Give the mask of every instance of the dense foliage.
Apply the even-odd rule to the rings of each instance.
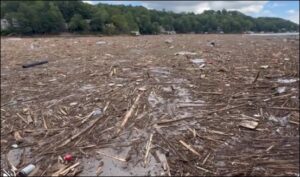
[[[217,32],[232,33],[239,33],[247,31],[260,32],[258,31],[272,32],[299,31],[299,25],[289,21],[278,18],[260,17],[262,18],[253,18],[245,15],[237,11],[225,11],[227,10],[215,11],[211,10],[203,12],[202,14],[186,13],[178,13],[153,10],[149,10],[143,7],[136,7],[120,5],[112,5],[102,4],[92,5],[78,1],[1,1],[1,19],[7,19],[9,26],[6,30],[1,29],[1,34],[7,34],[11,33],[20,34],[45,34],[65,32],[97,33],[112,34],[125,34],[131,31],[138,31],[143,34],[156,34],[164,30],[169,31],[175,31],[178,33],[213,33]]]

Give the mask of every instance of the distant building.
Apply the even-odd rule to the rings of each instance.
[[[131,31],[130,34],[134,36],[140,36],[140,32],[138,31]]]
[[[171,35],[176,34],[176,31],[172,30],[173,31],[169,31],[165,30],[161,25],[159,28],[161,34],[166,34]]]
[[[176,31],[172,30],[174,31],[166,31],[166,34],[171,35],[177,34],[176,33]]]
[[[10,26],[10,25],[7,19],[1,19],[1,30],[5,30],[9,28]]]
[[[243,33],[248,34],[253,34],[255,32],[251,31],[246,31]]]
[[[16,19],[12,19],[12,20],[11,24],[10,21],[6,19],[1,19],[1,30],[5,30],[9,28],[10,27],[16,27],[14,28],[19,27],[19,24]]]

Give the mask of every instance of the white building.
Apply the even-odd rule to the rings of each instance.
[[[8,28],[10,25],[7,19],[1,19],[1,30],[5,30],[8,29]]]

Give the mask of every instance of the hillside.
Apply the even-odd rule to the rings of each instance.
[[[153,10],[149,10],[143,7],[136,7],[120,5],[112,5],[102,4],[92,5],[84,3],[80,1],[59,1],[55,2],[47,1],[27,1],[23,2],[13,1],[1,1],[1,34],[55,34],[63,32],[90,33],[113,34],[127,34],[131,31],[138,31],[142,34],[157,34],[166,31],[176,31],[176,33],[214,33],[218,32],[231,33],[240,33],[248,31],[261,32],[276,32],[299,31],[299,25],[287,20],[276,18],[269,18],[265,17],[255,18],[245,15],[237,11],[225,11],[227,10],[215,11],[211,10],[203,12],[202,14],[186,13],[178,13]]]

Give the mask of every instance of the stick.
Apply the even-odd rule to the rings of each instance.
[[[200,138],[209,140],[219,143],[217,142],[221,142],[219,140],[215,140],[211,138],[203,136],[201,136],[195,131],[194,131],[190,128],[187,129],[189,130],[193,133],[197,133],[195,134]]]
[[[103,172],[102,167],[104,166],[99,166],[96,171],[96,176],[98,176]]]
[[[206,113],[209,115],[214,113],[226,111],[240,107],[247,105],[249,103],[244,104],[246,103],[235,106],[229,107],[225,108],[227,107],[217,110]]]
[[[295,108],[283,107],[268,107],[269,109],[273,109],[284,110],[295,111],[299,111],[299,108]]]
[[[288,94],[277,96],[270,98],[264,99],[263,101],[265,102],[279,98],[281,98],[293,95],[293,93],[288,93]]]
[[[206,94],[219,95],[223,95],[223,93],[217,92],[195,92],[201,94]]]
[[[129,112],[128,110],[124,117],[123,122],[122,122],[120,127],[118,127],[117,132],[118,135],[123,127],[124,127],[128,120],[131,116],[137,106],[139,100],[142,94],[142,93],[138,95],[133,104],[129,110]]]
[[[72,169],[76,167],[81,163],[79,162],[78,162],[73,165],[69,167],[63,171],[58,174],[62,175],[65,175]]]
[[[109,155],[105,154],[104,153],[100,151],[95,151],[98,153],[111,158],[124,162],[126,162],[126,159],[122,158]]]
[[[294,124],[299,125],[299,122],[291,121],[291,120],[288,122]]]
[[[259,77],[261,71],[259,69],[258,73],[257,73],[255,78],[252,83],[253,84],[256,82]]]
[[[48,130],[48,127],[46,122],[43,115],[42,120],[43,118],[43,124],[45,129]]]
[[[222,135],[232,136],[234,134],[228,134],[220,131],[212,130],[208,130],[209,133],[213,133],[217,134]]]
[[[182,154],[180,152],[176,151],[176,150],[168,140],[164,138],[164,137],[160,132],[159,134],[158,130],[155,130],[160,136],[167,144],[169,147],[173,152],[173,153],[178,155],[181,159],[187,162],[188,162],[187,158]]]
[[[67,98],[74,96],[74,94],[72,94],[67,96],[66,96],[57,101],[54,101],[56,102],[52,104],[48,106],[47,105],[47,109],[48,109],[58,103],[62,101]]]
[[[193,148],[191,147],[193,146],[189,145],[183,141],[181,140],[179,140],[180,143],[189,150],[193,153],[199,156],[202,156]]]
[[[76,167],[81,163],[79,162],[76,163],[69,167],[67,166],[65,166],[56,172],[51,175],[53,176],[58,176],[65,175],[72,169]]]
[[[102,120],[101,117],[96,120],[90,125],[84,129],[80,132],[74,135],[70,138],[65,141],[64,143],[59,146],[60,147],[62,147],[66,145],[75,139],[79,136],[86,132],[86,131],[91,130],[94,125],[99,121]]]
[[[246,104],[242,104],[235,106],[229,107],[225,108],[227,107],[221,109],[208,112],[203,114],[203,116],[208,115],[215,113],[229,110],[233,109],[247,105],[247,102]],[[173,120],[169,120],[156,123],[159,125],[160,124],[164,124],[176,122],[180,121],[194,118],[195,119],[199,119],[201,118],[202,120],[202,117],[197,117],[191,116],[193,117],[186,117]]]
[[[211,153],[209,153],[204,160],[203,159],[202,165],[204,165],[208,159]]]
[[[95,111],[93,111],[85,117],[81,122],[81,125],[85,123],[90,117],[92,117]]]
[[[19,118],[21,118],[21,120],[25,122],[27,124],[29,123],[24,119],[26,118],[24,118],[18,113],[16,113]]]
[[[103,110],[103,113],[105,113],[110,103],[110,101],[108,101],[105,106]]]
[[[195,166],[196,168],[204,171],[207,172],[213,173],[213,172],[204,168],[197,166]]]
[[[157,125],[166,124],[172,123],[180,121],[187,119],[190,119],[192,117],[186,117],[184,118],[176,119],[172,120],[168,120],[162,121],[157,123]]]
[[[177,106],[178,108],[189,107],[201,107],[206,106],[204,104],[200,104],[190,103],[182,103]]]
[[[150,136],[148,143],[147,141],[146,149],[146,153],[144,159],[144,163],[146,166],[147,162],[147,158],[149,154],[149,152],[151,148],[151,144],[153,136],[153,132]]]

